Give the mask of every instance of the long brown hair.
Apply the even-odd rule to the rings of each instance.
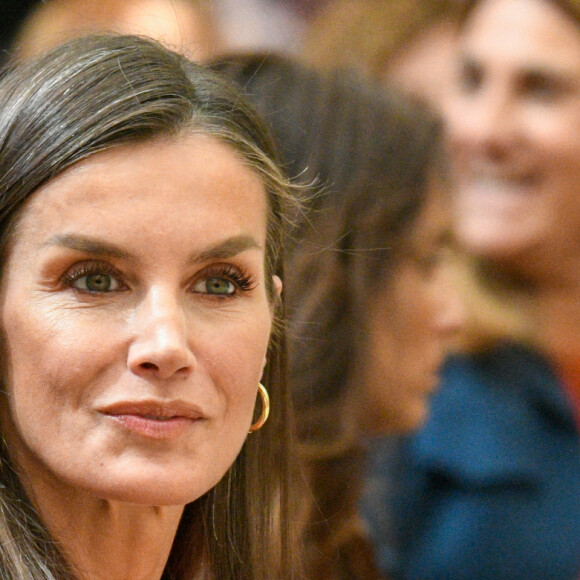
[[[216,66],[239,83],[272,126],[282,158],[292,175],[308,180],[317,179],[321,192],[306,203],[306,215],[295,224],[290,236],[285,289],[289,314],[291,389],[296,412],[299,448],[310,481],[309,510],[305,517],[304,532],[309,578],[331,580],[370,580],[379,577],[372,548],[357,514],[366,454],[352,408],[360,391],[354,369],[364,361],[367,329],[366,313],[379,287],[389,283],[390,276],[408,242],[408,235],[427,197],[429,175],[439,159],[439,122],[427,112],[410,104],[397,95],[340,70],[327,73],[312,70],[288,59],[269,55],[248,55],[228,58]]]
[[[268,197],[266,268],[272,298],[271,274],[281,274],[282,234],[287,206],[294,199],[290,185],[275,163],[276,155],[265,125],[237,91],[213,73],[192,63],[152,41],[130,36],[97,36],[71,41],[43,57],[14,68],[0,84],[0,266],[4,265],[15,223],[27,200],[42,184],[80,160],[104,150],[165,135],[194,133],[209,134],[235,148],[263,181]],[[272,401],[271,418],[263,429],[249,437],[236,461],[219,484],[200,499],[186,506],[163,578],[184,580],[202,576],[214,580],[262,580],[295,578],[297,551],[292,545],[293,539],[289,482],[292,459],[292,441],[288,394],[284,377],[284,334],[279,324],[268,351],[268,363],[264,376]],[[61,552],[23,491],[10,461],[9,451],[4,445],[0,452],[0,577],[7,580],[63,580],[75,578]]]
[[[368,318],[377,297],[389,283],[394,270],[409,244],[409,234],[427,196],[428,179],[437,158],[438,124],[419,113],[410,114],[405,104],[376,99],[375,113],[361,120],[360,130],[366,134],[370,148],[356,146],[343,161],[359,178],[344,188],[334,183],[335,202],[311,218],[312,231],[291,260],[292,271],[287,280],[290,315],[290,378],[297,413],[298,433],[302,457],[306,460],[312,481],[314,498],[307,533],[313,548],[310,555],[315,577],[321,577],[325,569],[335,566],[336,573],[327,578],[369,579],[379,576],[365,556],[365,534],[357,515],[366,455],[356,402],[362,392],[356,374],[364,365],[369,329]],[[384,134],[391,132],[388,145]]]

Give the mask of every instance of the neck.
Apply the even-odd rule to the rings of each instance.
[[[571,279],[561,283],[555,283],[543,285],[539,288],[535,297],[532,311],[539,341],[541,347],[556,364],[567,366],[572,362],[580,359],[580,276],[579,279]]]
[[[90,497],[72,488],[65,492],[42,482],[35,484],[32,494],[33,502],[51,533],[61,546],[65,555],[75,570],[79,580],[159,580],[164,571],[184,506],[145,506]]]
[[[504,297],[509,311],[517,309],[519,318],[525,322],[526,332],[540,350],[544,352],[558,365],[566,365],[569,360],[580,359],[580,256],[573,252],[562,252],[561,257],[552,260],[549,266],[541,262],[534,267],[516,269],[513,265],[481,261],[479,275],[494,294],[500,288],[499,294]]]

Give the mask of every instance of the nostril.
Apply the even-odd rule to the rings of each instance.
[[[153,363],[147,362],[141,363],[141,368],[148,370],[159,370],[157,366]]]

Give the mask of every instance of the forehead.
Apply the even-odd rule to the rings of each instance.
[[[251,235],[264,245],[267,214],[266,194],[262,181],[234,149],[215,138],[202,135],[189,135],[183,137],[153,140],[137,144],[125,145],[93,155],[62,173],[35,192],[24,209],[16,229],[15,244],[23,237],[35,244],[50,236],[81,233],[90,237],[112,239],[119,244],[143,248],[144,241],[166,243],[167,248],[189,241],[217,242],[228,236]]]
[[[478,2],[466,21],[461,38],[461,46],[464,52],[478,56],[494,58],[508,65],[509,63],[537,67],[549,67],[556,66],[580,68],[580,28],[576,22],[551,0],[483,0]]]

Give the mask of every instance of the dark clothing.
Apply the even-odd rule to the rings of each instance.
[[[514,344],[504,344],[479,355],[453,357],[444,368],[442,388],[432,401],[431,415],[425,427],[416,435],[385,451],[385,443],[378,443],[371,461],[371,487],[362,509],[378,551],[379,563],[391,577],[418,580],[536,580],[578,580],[580,576],[580,445],[573,411],[557,378],[545,360],[530,350]],[[377,510],[377,493],[382,494],[383,511]]]

